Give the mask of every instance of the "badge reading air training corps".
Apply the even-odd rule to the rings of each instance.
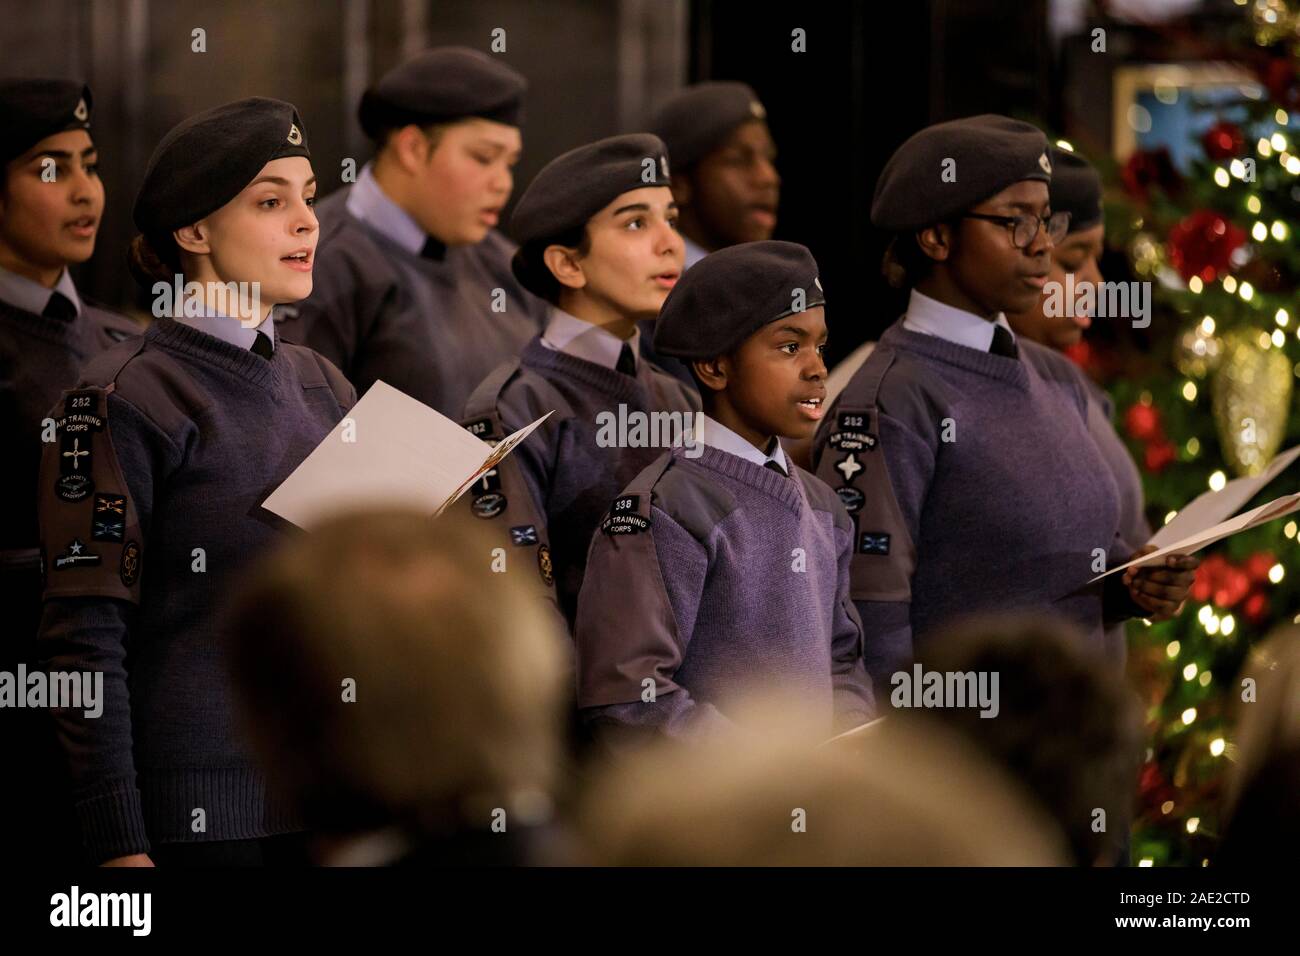
[[[633,534],[648,531],[650,524],[648,518],[638,514],[640,495],[626,495],[615,499],[601,525],[601,531],[607,535]]]
[[[93,434],[102,430],[105,421],[97,414],[97,392],[75,391],[66,396],[64,414],[56,423],[56,432],[59,436],[59,476],[55,482],[55,493],[59,499],[70,502],[82,501],[95,490],[92,474]]]
[[[868,423],[868,417],[865,413],[849,412],[840,414],[837,422],[838,430],[829,436],[828,445],[832,448],[845,452],[874,450],[877,444],[877,439],[875,435],[864,430]]]

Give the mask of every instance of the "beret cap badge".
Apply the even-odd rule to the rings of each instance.
[[[302,142],[302,134],[299,128],[296,124],[291,124],[287,139],[288,142],[293,145],[300,145]]]
[[[749,104],[749,111],[752,116],[757,119],[764,119],[766,116],[766,111],[762,103],[757,100],[751,100]]]
[[[1050,175],[1052,171],[1052,167],[1050,162],[1046,153],[1043,153],[1039,158],[1038,162],[1043,171]]]
[[[83,122],[87,120],[89,112],[85,98],[84,97],[79,100],[73,114],[76,119]]]

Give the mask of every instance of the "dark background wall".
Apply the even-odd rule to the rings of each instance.
[[[317,171],[328,192],[347,156],[364,162],[370,151],[354,120],[355,104],[365,86],[398,60],[430,45],[457,43],[486,49],[496,27],[506,29],[506,61],[530,78],[524,158],[518,171],[516,195],[547,159],[582,142],[639,127],[653,106],[685,81],[740,78],[754,86],[767,107],[784,182],[777,237],[808,243],[819,260],[829,299],[833,359],[880,331],[901,312],[903,299],[878,278],[884,240],[871,229],[868,214],[876,177],[891,151],[913,131],[932,121],[987,111],[1034,117],[1051,113],[1047,0],[906,0],[895,2],[764,3],[747,0],[309,0],[274,2],[259,0],[0,0],[0,71],[8,75],[64,75],[86,77],[95,93],[94,135],[101,148],[108,203],[96,256],[76,277],[91,297],[124,308],[137,294],[123,267],[123,251],[131,234],[130,205],[153,146],[169,128],[189,113],[242,96],[269,95],[293,101],[304,115]],[[791,51],[791,30],[806,30],[807,53]],[[192,52],[191,31],[206,30],[206,53]]]

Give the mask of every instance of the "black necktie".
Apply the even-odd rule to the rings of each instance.
[[[635,377],[636,373],[636,367],[635,358],[629,343],[623,343],[616,366],[616,371],[631,376]]]
[[[68,321],[76,317],[76,308],[68,298],[55,290],[51,295],[42,313],[43,316],[64,321]]]
[[[1018,358],[1018,348],[1012,335],[1007,329],[1000,325],[995,324],[993,340],[989,350],[992,354],[1001,355],[1010,358]]]
[[[265,333],[258,331],[254,342],[251,347],[251,351],[256,354],[265,359],[270,359],[273,353],[273,347],[271,339]]]
[[[444,259],[446,251],[446,246],[440,241],[428,235],[421,250],[421,256],[425,258],[440,261]]]
[[[778,463],[774,460],[769,459],[763,466],[779,474],[783,477],[788,477],[788,472]]]

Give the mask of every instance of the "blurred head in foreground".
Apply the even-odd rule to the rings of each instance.
[[[619,765],[594,787],[578,821],[594,862],[605,865],[666,866],[939,866],[1060,865],[1069,858],[1049,820],[1000,773],[943,730],[888,718],[855,737],[820,746],[814,743],[817,722],[801,712],[799,702],[769,695],[755,700],[746,724],[757,732],[735,737],[717,737],[696,745],[664,743],[646,751],[636,763]]]
[[[492,573],[493,549],[467,521],[394,511],[342,517],[290,542],[253,571],[236,603],[230,628],[233,664],[249,735],[277,787],[301,810],[309,827],[336,840],[327,855],[337,863],[340,839],[382,833],[373,862],[426,858],[474,862],[519,862],[518,840],[506,840],[547,821],[560,752],[565,665],[562,638],[506,574]]]
[[[1090,652],[1085,637],[1067,622],[1052,617],[1020,614],[979,617],[960,623],[924,645],[918,656],[923,670],[948,674],[980,674],[997,676],[998,704],[995,717],[981,717],[979,708],[946,706],[921,711],[960,733],[994,760],[1040,801],[1065,833],[1077,865],[1113,865],[1126,842],[1134,804],[1143,740],[1140,712],[1134,695],[1097,652]]]
[[[1291,625],[1276,630],[1267,640],[1251,649],[1235,686],[1237,722],[1235,737],[1236,760],[1230,771],[1224,811],[1226,822],[1222,844],[1215,860],[1216,865],[1275,865],[1300,850],[1300,815],[1297,811],[1297,795],[1300,791],[1300,626]]]

